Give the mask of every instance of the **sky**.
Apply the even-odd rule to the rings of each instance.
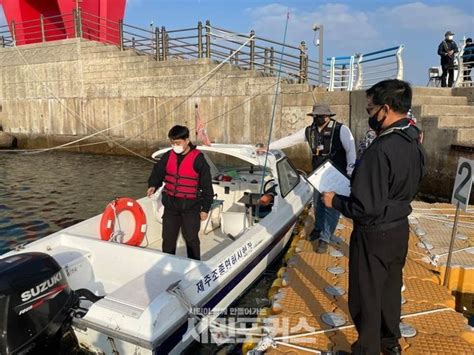
[[[127,0],[124,23],[148,28],[151,22],[156,26],[164,26],[168,29],[177,29],[195,26],[199,20],[204,21],[210,19],[211,25],[247,34],[253,29],[259,36],[282,42],[286,17],[288,11],[290,16],[286,43],[297,46],[303,40],[308,44],[310,58],[317,60],[317,52],[313,43],[314,37],[313,24],[318,23],[324,25],[324,57],[350,55],[356,53],[365,53],[405,44],[404,55],[405,79],[415,85],[425,86],[428,80],[428,67],[440,64],[437,48],[447,30],[454,31],[457,42],[464,37],[474,37],[474,0],[427,0],[423,1],[383,0],[326,1],[298,0],[276,1],[252,0]],[[0,26],[6,22],[0,9]]]

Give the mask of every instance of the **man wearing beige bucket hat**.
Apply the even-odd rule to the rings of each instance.
[[[349,128],[333,119],[334,114],[328,105],[320,103],[316,103],[313,107],[312,112],[306,114],[314,119],[312,124],[304,128],[289,136],[280,139],[271,143],[269,149],[283,149],[306,141],[309,145],[312,155],[312,167],[314,171],[325,162],[329,160],[341,171],[351,175],[354,165],[356,157],[356,153],[354,139]],[[310,238],[312,240],[319,239],[317,253],[325,253],[332,238],[335,229],[337,225],[340,214],[337,210],[325,207],[320,198],[320,193],[316,190],[313,199],[316,217],[315,226]]]

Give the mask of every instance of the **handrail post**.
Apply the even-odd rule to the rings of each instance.
[[[40,16],[40,24],[41,38],[42,42],[45,42],[45,37],[44,20],[44,16],[42,13]]]
[[[270,74],[274,75],[272,74],[274,74],[273,66],[274,68],[274,47],[272,47],[274,46],[270,47]]]
[[[169,57],[169,49],[170,51],[169,42],[169,35],[166,31],[165,34],[165,54],[166,52],[165,56],[167,60]]]
[[[464,43],[459,51],[457,55],[458,61],[458,68],[457,75],[456,79],[453,84],[453,87],[459,87],[464,81],[464,72],[463,57],[465,45],[465,41]]]
[[[78,26],[77,31],[77,35],[76,37],[82,38],[82,17],[81,10],[82,9],[78,8],[76,14],[77,12],[77,22]]]
[[[78,37],[77,28],[78,28],[77,21],[77,14],[76,9],[73,9],[72,14],[73,21],[73,25],[74,35],[76,39]]]
[[[309,80],[309,57],[308,53],[305,53],[304,64],[304,74],[305,82],[306,84]]]
[[[255,36],[255,32],[256,31],[252,30],[250,32],[250,68],[252,71],[255,67],[255,40],[253,37]]]
[[[362,88],[363,82],[363,69],[362,64],[363,54],[357,52],[355,56],[357,60],[356,66],[357,68],[357,75],[356,80],[353,87],[354,90],[359,90]]]
[[[396,54],[397,66],[397,72],[396,79],[401,80],[403,80],[404,74],[404,69],[402,55],[401,55],[404,48],[404,45],[400,45],[398,49]]]
[[[162,60],[165,61],[166,59],[166,54],[165,45],[166,45],[165,41],[165,37],[166,31],[165,26],[162,26],[161,29],[161,52]]]
[[[11,22],[11,26],[12,38],[15,45],[15,46],[17,45],[16,42],[16,31],[15,22],[13,19]]]
[[[2,48],[5,48],[5,40],[3,35],[1,36],[0,37],[0,43]]]
[[[210,27],[211,25],[209,20],[206,20],[206,58],[211,58],[211,36],[210,32],[211,28]]]
[[[353,89],[354,77],[353,79],[354,71],[354,56],[351,56],[350,60],[349,69],[349,76],[348,80],[347,91],[352,91]]]
[[[135,49],[135,38],[136,37],[132,36],[132,48]]]
[[[124,49],[124,44],[123,27],[123,19],[120,19],[119,22],[119,32],[120,50],[123,51]]]
[[[269,56],[269,48],[266,47],[264,50],[264,71],[265,73],[268,72]]]
[[[203,51],[202,34],[202,22],[200,21],[199,20],[197,30],[198,32],[197,37],[198,44],[197,42],[198,48],[198,58],[202,58],[203,56]]]
[[[299,48],[300,52],[299,61],[299,80],[298,80],[300,84],[306,82],[305,75],[304,77],[305,69],[305,63],[304,65],[306,50],[305,41],[301,41]]]
[[[329,82],[328,91],[334,91],[334,87],[335,71],[335,57],[331,57],[330,68]]]
[[[159,36],[160,32],[159,27],[155,27],[155,40],[154,38],[155,46],[155,60],[158,61],[160,60],[160,43]]]

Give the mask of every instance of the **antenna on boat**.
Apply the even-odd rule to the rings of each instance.
[[[285,24],[284,35],[278,71],[277,80],[277,85],[276,85],[274,98],[272,111],[272,115],[267,143],[267,149],[265,153],[265,159],[263,168],[262,179],[260,187],[260,196],[264,194],[263,188],[264,190],[265,174],[268,160],[269,148],[271,142],[274,122],[276,110],[276,105],[280,88],[280,82],[282,69],[282,65],[286,42],[288,25],[290,14],[291,13],[287,12],[286,22]],[[255,218],[258,219],[260,207],[260,204],[257,204],[256,209]]]

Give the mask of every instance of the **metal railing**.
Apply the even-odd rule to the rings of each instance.
[[[466,43],[464,42],[461,46],[461,48],[457,55],[457,74],[456,79],[453,86],[456,87],[470,87],[474,86],[472,79],[471,72],[474,67],[474,50],[471,46],[469,49],[469,53],[465,53]]]
[[[116,22],[79,10],[75,10],[71,15],[46,17],[42,16],[38,19],[19,23],[12,22],[8,25],[0,27],[0,46],[4,47],[8,46],[50,41],[71,38],[83,38],[110,44],[117,45],[122,49],[132,49],[142,54],[150,55],[158,61],[173,59],[187,59],[206,58],[221,61],[235,52],[229,62],[245,69],[260,71],[272,75],[281,74],[292,81],[300,83],[310,82],[322,86],[329,81],[328,73],[323,74],[323,83],[319,83],[319,62],[309,59],[305,42],[301,42],[297,47],[257,36],[253,30],[248,34],[241,34],[213,26],[207,20],[205,24],[199,21],[196,27],[181,29],[169,30],[164,27],[152,27],[145,29],[135,26],[126,24],[121,20]],[[242,44],[247,42],[246,46],[237,51]]]
[[[386,79],[395,78],[402,80],[404,75],[402,53],[404,45],[381,50],[364,54],[355,54],[351,56],[326,58],[330,61],[328,91],[335,91],[340,90],[344,91],[359,90],[372,86],[379,81]]]
[[[253,30],[248,34],[237,33],[211,25],[209,20],[204,23],[198,22],[197,27],[175,30],[168,30],[164,27],[146,30],[133,26],[122,24],[123,32],[122,48],[132,48],[142,53],[154,56],[157,60],[206,58],[221,61],[234,54],[230,59],[230,63],[246,69],[261,71],[270,75],[276,75],[280,71],[284,76],[300,83],[312,82],[317,84],[319,72],[319,62],[309,59],[305,42],[301,42],[298,47],[281,43],[257,36]],[[246,41],[247,43],[243,48],[239,49]]]
[[[282,43],[257,36],[253,30],[248,34],[237,33],[211,25],[210,21],[198,22],[197,26],[183,29],[169,30],[164,27],[151,27],[147,29],[110,20],[77,9],[68,15],[46,17],[42,16],[38,19],[17,23],[13,21],[5,26],[0,26],[0,47],[10,46],[72,38],[82,38],[118,46],[121,50],[132,49],[139,53],[151,56],[158,61],[164,61],[172,59],[190,59],[207,58],[220,62],[232,55],[229,62],[244,69],[260,71],[268,75],[276,75],[280,73],[291,82],[308,83],[326,87],[331,91],[338,90],[352,90],[365,88],[380,80],[394,77],[403,79],[403,62],[401,56],[403,45],[370,53],[328,58],[329,63],[323,63],[309,58],[305,41],[296,46]],[[323,71],[320,76],[320,67]]]

